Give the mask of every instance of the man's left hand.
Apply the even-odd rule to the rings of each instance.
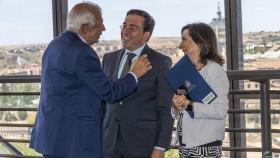
[[[164,153],[165,155],[164,151],[162,151],[158,149],[153,149],[151,156],[151,158],[164,158]]]

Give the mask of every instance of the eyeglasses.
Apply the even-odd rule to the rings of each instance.
[[[121,30],[127,29],[128,31],[133,32],[138,30],[140,28],[138,26],[134,25],[132,25],[122,24],[120,27]]]

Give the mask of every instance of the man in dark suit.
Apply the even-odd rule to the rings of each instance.
[[[94,3],[84,2],[74,6],[67,17],[67,30],[58,37],[51,41],[44,54],[42,60],[41,91],[40,102],[36,119],[32,132],[31,141],[30,146],[42,154],[46,158],[100,158],[102,153],[101,144],[101,101],[114,102],[134,92],[137,87],[138,78],[145,74],[151,67],[147,58],[143,56],[132,66],[129,73],[122,78],[113,82],[106,76],[102,70],[99,58],[96,52],[90,46],[97,42],[100,36],[105,29],[101,13],[100,7]]]
[[[105,111],[105,115],[103,123],[103,158],[164,158],[164,151],[169,148],[173,124],[173,120],[170,113],[171,105],[171,100],[173,93],[164,76],[166,72],[170,69],[172,62],[170,58],[153,50],[146,44],[151,36],[155,23],[152,17],[147,12],[140,10],[134,9],[127,12],[127,15],[121,29],[121,38],[124,49],[114,52],[105,54],[103,61],[103,70],[111,79],[116,80],[124,75],[124,69],[126,69],[126,63],[130,60],[134,61],[139,55],[146,54],[154,68],[146,74],[140,79],[136,93],[133,94],[118,102],[113,103],[107,103]]]

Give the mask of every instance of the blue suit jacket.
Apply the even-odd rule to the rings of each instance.
[[[32,132],[30,147],[43,154],[48,155],[52,155],[63,156],[69,158],[97,158],[101,157],[101,101],[114,102],[132,93],[136,87],[136,82],[133,76],[129,74],[117,81],[113,82],[105,75],[101,68],[99,57],[91,47],[85,43],[73,32],[66,31],[50,43],[43,56],[42,63],[41,86],[41,91],[40,102],[35,123]]]

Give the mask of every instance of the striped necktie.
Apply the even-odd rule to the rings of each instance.
[[[131,66],[133,57],[137,56],[133,53],[128,52],[127,55],[127,59],[124,65],[121,75],[121,77],[125,76],[129,71]]]

